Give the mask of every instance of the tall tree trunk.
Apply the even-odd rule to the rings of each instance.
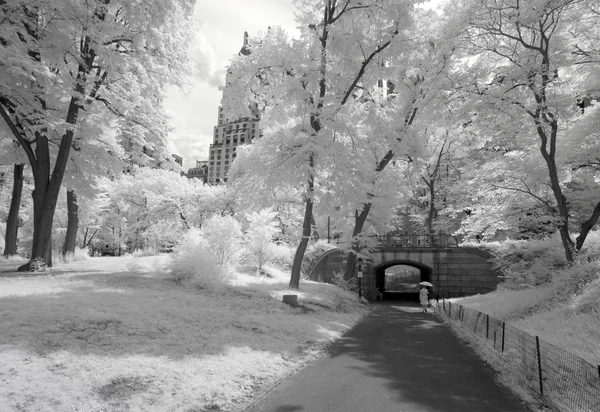
[[[314,241],[318,241],[320,240],[320,236],[316,225],[316,221],[313,214],[311,217],[312,234],[313,238]]]
[[[67,229],[62,253],[64,257],[68,254],[75,254],[76,241],[78,229],[78,203],[77,196],[74,190],[67,190],[67,212],[68,216]]]
[[[360,214],[355,210],[355,224],[352,235],[353,239],[361,233],[363,229],[371,207],[371,203],[366,203],[363,208]],[[348,280],[354,277],[356,269],[356,257],[359,250],[358,245],[354,244],[353,246],[353,250],[348,253],[346,261],[345,273],[344,278]]]
[[[35,149],[35,155],[29,143],[23,139],[19,140],[22,145],[26,145],[26,152],[30,160],[34,176],[35,188],[33,192],[34,220],[34,228],[31,258],[30,262],[18,268],[19,271],[32,271],[31,261],[42,259],[47,267],[52,267],[52,228],[55,211],[59,194],[67,164],[74,134],[72,129],[68,129],[62,137],[52,174],[50,174],[51,160],[49,150],[49,142],[47,136],[36,132]],[[78,98],[72,97],[67,116],[67,123],[75,124],[79,109]],[[84,90],[78,90],[81,94]]]
[[[576,239],[576,250],[580,251],[586,239],[589,232],[597,222],[600,217],[600,202],[596,204],[596,205],[590,218],[586,221],[581,224],[581,230],[579,235]]]
[[[10,208],[7,220],[5,238],[5,245],[4,256],[11,256],[17,254],[17,244],[18,232],[19,212],[20,208],[23,184],[23,176],[24,164],[15,164],[14,169],[13,188]]]
[[[567,262],[572,262],[574,258],[575,244],[571,238],[569,231],[569,217],[568,202],[562,191],[560,184],[556,163],[556,141],[558,130],[558,122],[553,118],[549,119],[547,114],[541,115],[536,113],[537,117],[536,121],[537,125],[536,129],[541,141],[540,151],[546,163],[550,181],[550,185],[556,201],[561,221],[558,227]],[[542,122],[550,127],[550,135],[548,135],[545,129],[542,125]]]
[[[435,192],[434,179],[430,179],[427,184],[429,192],[430,197],[429,202],[428,214],[425,223],[427,234],[430,239],[433,235],[433,223],[435,216],[436,212],[435,205]]]
[[[298,289],[300,279],[302,262],[312,232],[311,217],[313,216],[314,192],[314,177],[313,173],[314,161],[314,154],[309,155],[309,164],[310,168],[309,175],[307,182],[307,186],[305,204],[305,210],[303,224],[302,238],[296,251],[293,263],[289,286],[291,288]]]

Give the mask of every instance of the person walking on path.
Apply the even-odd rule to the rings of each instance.
[[[429,303],[429,299],[428,297],[429,293],[426,287],[427,286],[421,285],[420,294],[419,293],[420,299],[420,303],[423,309],[423,313],[428,311],[426,309]]]

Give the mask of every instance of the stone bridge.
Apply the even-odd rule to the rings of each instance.
[[[385,280],[385,270],[393,266],[400,265],[412,266],[420,270],[420,281],[430,281],[434,286],[431,291],[431,297],[456,297],[489,292],[495,290],[499,280],[498,273],[489,261],[491,255],[486,251],[476,248],[452,246],[447,242],[415,242],[407,244],[406,242],[391,242],[389,240],[371,252],[371,259],[363,264],[362,290],[365,297],[373,302],[376,298],[376,287],[385,293],[386,289]],[[346,254],[339,250],[335,249],[325,253],[315,264],[309,274],[310,279],[330,283],[334,272],[343,273],[345,269]]]

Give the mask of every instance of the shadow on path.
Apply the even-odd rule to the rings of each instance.
[[[492,370],[467,347],[454,336],[447,326],[431,313],[423,313],[417,305],[404,302],[386,302],[381,304],[363,321],[332,346],[328,356],[311,365],[285,381],[247,410],[252,411],[274,411],[278,412],[295,411],[310,412],[325,411],[330,412],[347,411],[457,412],[474,411],[496,412],[505,411],[528,411],[527,407],[508,390],[495,381]]]

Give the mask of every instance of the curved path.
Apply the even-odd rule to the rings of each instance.
[[[529,409],[507,389],[496,382],[492,371],[432,313],[423,313],[419,307],[391,302],[380,304],[360,323],[330,347],[328,355],[290,377],[248,408],[248,412],[460,412],[523,412]]]

